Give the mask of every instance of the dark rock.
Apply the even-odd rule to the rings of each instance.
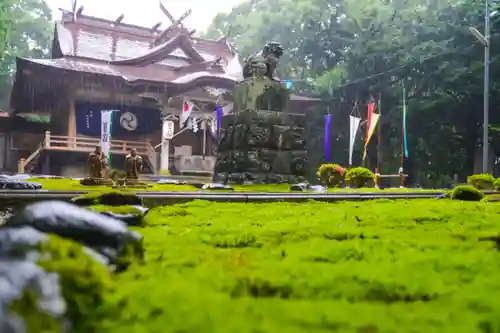
[[[29,226],[41,232],[54,234],[64,238],[68,238],[87,246],[95,250],[108,258],[112,264],[123,265],[129,264],[133,258],[128,255],[132,253],[135,258],[143,258],[142,236],[135,232],[127,229],[127,226],[122,221],[109,217],[63,202],[50,201],[37,203],[27,206],[24,210],[8,219],[5,224],[8,227],[22,227]]]
[[[172,179],[162,179],[157,182],[158,184],[167,185],[186,185],[188,184],[187,181],[183,181]]]
[[[59,277],[56,273],[48,273],[31,261],[3,260],[0,263],[0,332],[5,333],[9,332],[18,333],[25,333],[29,332],[24,320],[26,318],[44,318],[45,320],[37,324],[41,328],[47,329],[59,326],[63,328],[62,332],[67,332],[69,328],[69,322],[65,317],[67,309],[67,304],[63,297]],[[26,302],[27,297],[34,298],[34,302]]]
[[[120,220],[130,226],[141,226],[143,223],[143,219],[149,210],[150,209],[145,207],[139,206],[132,206],[131,208],[135,210],[134,212],[126,213],[121,212],[105,211],[101,212],[101,214]]]
[[[294,184],[290,186],[290,190],[293,191],[305,191],[309,189],[310,188],[310,184],[306,183],[297,183],[299,184]]]
[[[37,190],[42,188],[42,185],[38,183],[26,182],[21,181],[4,179],[0,179],[0,189],[19,190]]]
[[[38,256],[39,244],[48,240],[48,235],[41,232],[31,227],[27,226],[28,227],[14,228],[4,228],[0,229],[0,258],[19,259],[25,259],[34,261]]]

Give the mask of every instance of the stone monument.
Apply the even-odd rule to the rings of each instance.
[[[108,158],[103,154],[101,146],[96,146],[94,151],[89,154],[87,161],[89,172],[89,177],[82,180],[79,182],[83,185],[89,186],[108,185],[113,185],[113,181],[106,178],[106,171],[108,167]]]
[[[131,149],[130,154],[127,155],[125,159],[126,182],[128,184],[134,185],[139,184],[139,176],[143,169],[143,160],[141,156],[136,153],[138,152],[134,149]]]
[[[221,183],[246,183],[263,184],[296,183],[304,178],[307,159],[305,132],[306,118],[304,114],[295,114],[288,112],[289,92],[280,81],[274,77],[274,72],[278,63],[278,59],[283,55],[284,51],[281,45],[275,42],[271,42],[266,45],[261,53],[250,57],[246,60],[243,70],[243,81],[237,84],[233,92],[234,105],[233,114],[222,117],[213,181]]]

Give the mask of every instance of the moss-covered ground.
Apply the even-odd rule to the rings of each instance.
[[[145,236],[146,260],[145,264],[133,264],[127,271],[116,276],[114,283],[116,291],[109,301],[123,310],[107,318],[101,331],[108,333],[216,333],[246,333],[379,332],[471,333],[498,332],[500,328],[500,255],[494,239],[500,233],[500,203],[466,202],[431,199],[407,201],[374,200],[369,202],[244,204],[196,201],[186,204],[154,208],[147,216],[149,227],[136,229]]]
[[[82,186],[78,180],[66,179],[39,179],[35,178],[27,181],[41,183],[43,190],[74,191],[107,191],[111,190],[111,187],[105,186]],[[177,185],[150,183],[148,188],[119,188],[123,191],[133,191],[138,192],[143,191],[176,192],[189,192],[202,191],[199,189],[190,185]],[[232,185],[235,191],[240,192],[290,192],[290,185],[286,184],[280,184],[278,185]],[[342,188],[331,188],[329,192],[363,192],[394,191],[398,192],[403,191],[431,191],[442,192],[442,190],[417,189],[405,188],[402,189],[398,188],[385,189],[381,190],[373,188],[352,189]]]

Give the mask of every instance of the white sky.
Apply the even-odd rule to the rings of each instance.
[[[159,21],[163,22],[162,28],[168,27],[169,21],[159,8],[159,0],[77,0],[77,7],[84,5],[84,14],[110,19],[115,19],[121,14],[125,15],[123,22],[133,24],[147,26],[152,26]],[[191,29],[195,29],[199,32],[204,31],[210,24],[213,18],[220,12],[229,12],[235,6],[245,0],[221,0],[217,1],[205,0],[162,0],[164,5],[176,19],[186,11],[191,8],[192,12],[190,16],[184,20],[185,26]],[[53,11],[55,20],[60,18],[60,13],[59,8],[70,10],[72,6],[71,0],[46,0]]]

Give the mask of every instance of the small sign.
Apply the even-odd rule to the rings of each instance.
[[[174,134],[174,122],[172,121],[166,121],[165,126],[166,126],[165,135],[165,139],[170,140],[173,138]]]

